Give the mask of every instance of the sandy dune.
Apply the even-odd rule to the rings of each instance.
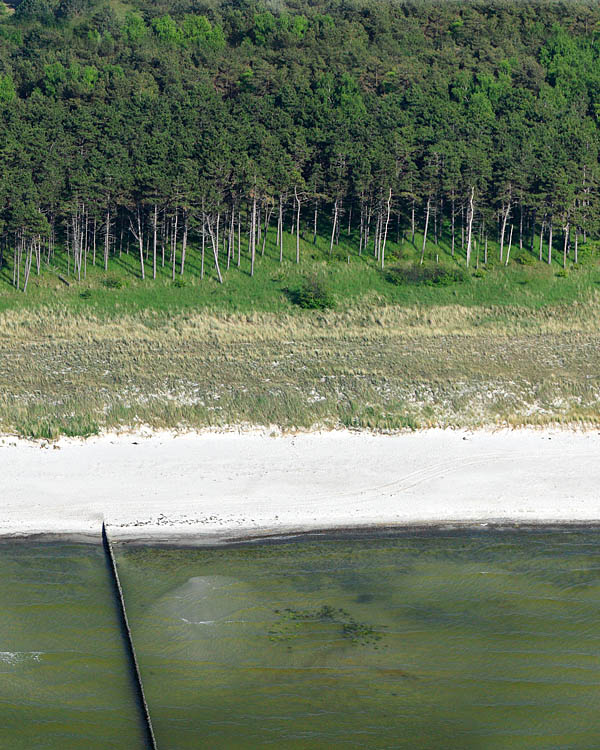
[[[432,430],[396,436],[335,432],[276,437],[258,433],[214,433],[174,436],[167,433],[104,436],[86,441],[62,440],[57,447],[5,437],[0,439],[1,477],[0,535],[18,535],[36,533],[97,534],[104,518],[113,537],[178,539],[196,536],[207,542],[246,535],[369,525],[518,522],[600,522],[600,433],[528,430],[489,432]]]

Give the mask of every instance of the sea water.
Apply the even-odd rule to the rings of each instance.
[[[106,562],[100,545],[54,544],[21,541],[0,543],[0,748],[6,750],[141,750],[145,747],[140,718],[125,652]]]
[[[350,748],[432,750],[589,750],[600,745],[600,539],[596,531],[438,533],[267,543],[212,549],[117,548],[117,557],[150,710],[160,750],[254,750],[261,747],[294,750]],[[21,649],[42,650],[38,640],[30,639]],[[51,694],[43,699],[56,706]]]

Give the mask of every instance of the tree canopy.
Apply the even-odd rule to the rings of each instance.
[[[188,231],[210,244],[218,266],[220,237],[229,236],[228,264],[238,222],[251,234],[250,248],[260,243],[260,226],[278,215],[278,235],[287,211],[293,221],[308,221],[309,207],[330,217],[333,244],[343,214],[359,231],[360,252],[371,242],[383,265],[390,215],[414,234],[415,221],[427,232],[433,218],[445,232],[461,220],[468,263],[471,237],[500,226],[502,243],[509,226],[530,227],[563,234],[567,243],[598,232],[598,199],[600,88],[600,3],[432,2],[421,0],[381,0],[265,2],[246,0],[134,0],[128,3],[87,0],[22,0],[12,12],[0,13],[0,234],[26,272],[43,241],[62,243],[72,256],[74,272],[81,272],[82,253],[98,235],[105,257],[114,252],[121,232],[131,233],[139,244],[142,276],[149,249],[168,239],[181,247],[183,272]]]

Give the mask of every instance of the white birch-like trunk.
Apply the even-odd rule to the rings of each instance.
[[[511,224],[509,236],[509,243],[506,256],[505,266],[508,266],[509,263],[511,250],[513,233],[514,226],[515,225]]]
[[[175,281],[176,265],[177,236],[178,226],[178,210],[176,206],[175,213],[175,217],[172,238],[171,260],[172,262],[172,280]]]
[[[203,213],[202,220],[201,247],[201,281],[204,277],[205,252],[206,238],[206,217]]]
[[[364,223],[364,205],[361,199],[360,225],[359,238],[359,256],[362,256],[363,241]]]
[[[279,204],[278,227],[278,235],[277,239],[279,250],[279,262],[282,263],[283,257],[283,201],[280,195]]]
[[[263,235],[261,249],[261,256],[264,256],[270,222],[273,210],[272,205],[269,205],[265,210],[265,218]]]
[[[241,264],[241,210],[238,210],[237,233],[238,244],[237,261],[237,267],[240,268]]]
[[[132,231],[138,242],[140,264],[141,274],[141,279],[145,280],[144,254],[143,251],[143,234],[142,229],[141,210],[138,203],[136,214],[137,214],[137,232],[133,229],[133,225],[130,223]]]
[[[454,257],[455,251],[455,198],[453,192],[452,196],[451,213],[451,256]]]
[[[219,283],[223,283],[222,275],[219,264],[218,239],[218,235],[211,223],[210,217],[207,217],[207,223],[213,251],[215,265],[215,269],[218,277]],[[219,218],[218,216],[217,223],[218,223]]]
[[[334,215],[332,229],[330,244],[329,253],[331,254],[332,252],[335,236],[337,226],[338,216],[338,199],[336,198],[334,205]]]
[[[432,198],[428,197],[426,207],[425,227],[424,228],[423,240],[420,259],[420,265],[422,265],[424,261],[425,250],[426,246],[428,227],[429,226],[430,208],[431,199]]]
[[[474,186],[472,186],[469,198],[469,201],[467,217],[467,240],[466,261],[467,267],[469,266],[471,254],[472,238],[472,228],[474,216]]]
[[[184,274],[188,236],[188,218],[187,211],[184,210],[183,215],[184,228],[183,232],[182,243],[182,250],[180,271],[180,275],[183,276]]]
[[[23,292],[26,293],[29,279],[32,260],[32,243],[30,242],[28,246],[26,258],[25,263],[25,275]]]
[[[389,191],[387,203],[387,210],[383,240],[381,251],[381,268],[383,269],[385,265],[385,251],[387,239],[389,223],[391,206],[392,191],[390,187]]]
[[[296,263],[299,264],[300,260],[300,233],[299,229],[300,225],[301,201],[299,196],[296,187],[294,188],[295,198],[297,203],[296,222]]]
[[[106,222],[104,226],[104,270],[108,272],[108,254],[110,247],[109,243],[110,241],[110,208],[106,208]]]
[[[500,235],[500,262],[502,263],[504,259],[503,256],[504,241],[506,228],[507,223],[511,208],[511,203],[509,198],[506,208],[505,212],[503,213],[502,224]]]
[[[250,244],[251,266],[251,276],[255,275],[254,274],[255,258],[255,240],[256,218],[256,198],[254,195],[253,199],[251,216],[250,235]]]

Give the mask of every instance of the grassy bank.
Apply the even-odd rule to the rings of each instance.
[[[387,242],[386,267],[383,271],[372,256],[372,248],[358,256],[358,236],[342,233],[339,244],[330,255],[326,226],[314,245],[310,234],[301,243],[301,264],[295,264],[295,237],[284,233],[284,263],[279,263],[279,251],[274,242],[274,230],[270,232],[264,255],[258,253],[254,278],[250,276],[250,263],[245,247],[239,269],[236,258],[227,271],[225,258],[221,258],[224,284],[218,283],[210,254],[205,257],[205,274],[201,279],[201,255],[197,245],[192,244],[188,249],[184,276],[180,275],[179,254],[174,282],[168,255],[164,268],[159,263],[157,279],[153,281],[151,266],[146,264],[146,281],[141,280],[137,251],[133,245],[119,257],[111,258],[107,274],[101,266],[101,258],[95,267],[89,258],[85,278],[77,279],[60,248],[48,267],[44,262],[39,276],[35,274],[35,264],[26,294],[14,289],[10,253],[0,271],[0,311],[31,310],[58,306],[74,314],[94,315],[100,319],[113,318],[149,310],[166,316],[203,308],[229,313],[276,312],[288,313],[294,309],[293,292],[306,277],[317,277],[325,287],[336,309],[348,309],[367,302],[372,305],[431,306],[449,305],[541,307],[589,299],[600,289],[600,248],[593,243],[581,245],[577,267],[569,258],[567,270],[562,269],[562,253],[554,251],[552,264],[537,261],[538,237],[533,252],[512,247],[510,264],[499,263],[499,246],[490,240],[488,265],[484,266],[482,253],[477,268],[475,255],[470,269],[466,270],[464,252],[458,240],[455,255],[451,254],[450,239],[446,236],[438,244],[428,241],[425,256],[425,270],[440,268],[460,276],[458,283],[427,279],[398,279],[393,269],[417,266],[423,238],[416,234],[414,241]],[[544,243],[543,254],[547,259],[547,248]]]
[[[1,317],[0,362],[0,430],[36,437],[92,434],[102,429],[146,423],[156,427],[215,427],[235,424],[276,425],[288,429],[324,425],[334,427],[396,429],[432,426],[482,426],[563,423],[600,424],[600,335],[597,331],[600,302],[590,299],[584,303],[529,309],[513,306],[393,306],[363,302],[345,310],[235,313],[218,310],[188,311],[166,315],[151,311],[105,319],[88,312],[55,307],[3,312]]]

